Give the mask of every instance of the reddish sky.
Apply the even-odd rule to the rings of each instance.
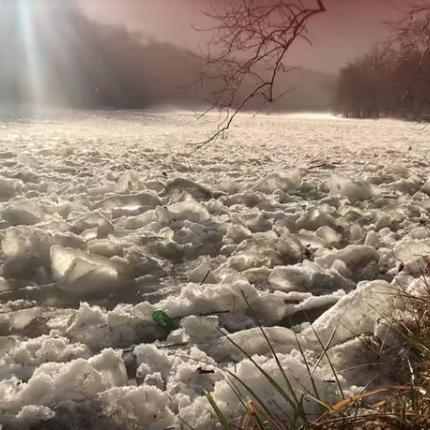
[[[377,41],[384,37],[385,29],[382,22],[397,17],[400,9],[410,0],[326,0],[327,14],[314,19],[310,28],[313,38],[313,47],[300,45],[290,54],[289,63],[324,71],[335,72],[349,61],[368,50]],[[227,0],[80,0],[89,15],[101,21],[126,25],[130,29],[141,31],[150,37],[194,49],[205,43],[205,35],[192,30],[191,25],[204,25],[205,21],[200,12],[210,3],[215,5],[221,4]]]

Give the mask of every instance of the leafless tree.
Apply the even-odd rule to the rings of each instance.
[[[218,110],[221,114],[217,129],[204,144],[214,140],[228,130],[238,113],[252,104],[253,109],[257,106],[261,108],[283,96],[285,92],[278,92],[276,85],[278,76],[287,69],[285,61],[290,48],[299,40],[310,42],[307,27],[309,22],[313,17],[327,11],[323,0],[232,0],[220,9],[213,7],[204,14],[215,23],[212,27],[201,30],[213,32],[213,37],[208,46],[207,52],[203,55],[204,69],[201,80],[205,83],[213,86],[209,107],[202,115],[214,110]]]
[[[385,44],[380,46],[376,45],[369,53],[357,59],[353,62],[349,64],[341,70],[338,77],[337,100],[337,108],[345,117],[360,118],[378,118],[385,115],[392,115],[396,89],[396,82],[394,81],[395,63],[393,59],[397,53],[391,49],[388,49]]]
[[[402,84],[401,93],[401,102],[411,109],[416,117],[420,116],[424,108],[428,113],[430,106],[430,1],[426,0],[409,7],[400,20],[389,24],[392,31],[392,35],[390,42],[397,52],[397,58],[398,82]]]
[[[356,60],[340,71],[338,84],[338,108],[347,116],[358,118],[364,118],[384,116],[394,116],[399,118],[426,121],[430,121],[430,0],[406,8],[400,19],[394,22],[388,23],[391,32],[388,39],[378,45],[376,49]]]

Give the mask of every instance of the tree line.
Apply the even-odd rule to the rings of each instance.
[[[337,110],[346,117],[361,118],[369,118],[390,117],[421,121],[430,121],[430,7],[428,3],[413,7],[398,21],[390,24],[391,30],[389,39],[375,47],[367,54],[346,66],[339,74],[337,90]]]

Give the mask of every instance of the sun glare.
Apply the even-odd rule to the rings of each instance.
[[[35,29],[35,14],[36,12],[34,4],[28,0],[20,0],[18,3],[18,30],[21,34],[21,39],[23,42],[23,48],[25,56],[26,71],[26,83],[28,87],[27,90],[30,95],[35,107],[40,106],[43,102],[42,65],[38,50],[38,38]]]

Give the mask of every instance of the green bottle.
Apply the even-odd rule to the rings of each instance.
[[[160,310],[157,310],[153,312],[152,317],[153,319],[157,324],[159,326],[165,330],[169,332],[172,331],[173,327],[173,322],[171,319],[164,311]]]

